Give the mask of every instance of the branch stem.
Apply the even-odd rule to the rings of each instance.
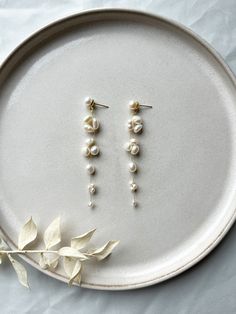
[[[58,251],[48,250],[11,250],[13,251],[9,250],[9,251],[0,250],[0,254],[21,254],[36,253],[51,253],[58,254]]]

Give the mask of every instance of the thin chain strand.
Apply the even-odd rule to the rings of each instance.
[[[94,201],[93,195],[89,190],[89,201],[91,205],[92,208],[95,204],[93,203]],[[93,175],[89,174],[89,185],[91,185],[93,183],[95,182],[92,182],[92,176]],[[92,118],[94,118],[94,108],[93,110],[92,108],[91,113]],[[95,140],[95,131],[93,131],[92,135]]]
[[[132,195],[132,204],[135,208],[136,200],[136,191],[131,191]],[[134,173],[132,172],[130,172],[130,177],[132,182],[136,182],[134,180]],[[135,135],[133,133],[131,136],[131,130],[129,133],[129,138],[131,141],[131,138],[135,138],[136,139]],[[135,163],[134,156],[133,158],[132,154],[130,154],[130,161]]]

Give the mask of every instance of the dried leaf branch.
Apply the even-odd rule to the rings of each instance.
[[[118,245],[119,241],[109,241],[101,247],[90,251],[85,249],[92,237],[96,229],[93,229],[79,236],[72,238],[69,246],[62,247],[56,250],[54,246],[58,246],[61,241],[60,218],[56,218],[47,228],[44,233],[44,241],[45,249],[40,249],[34,250],[25,248],[36,240],[38,233],[36,225],[31,217],[21,229],[18,239],[18,250],[10,250],[2,239],[0,239],[0,265],[2,262],[4,256],[7,256],[13,267],[17,275],[19,281],[24,287],[29,287],[28,283],[27,272],[24,266],[18,261],[11,256],[13,255],[39,253],[39,264],[42,269],[47,269],[55,271],[61,258],[63,261],[63,267],[65,272],[68,277],[68,284],[71,285],[75,282],[81,284],[82,270],[84,262],[92,259],[97,261],[101,261],[110,255],[114,248]]]

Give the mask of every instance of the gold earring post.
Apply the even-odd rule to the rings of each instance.
[[[93,111],[95,107],[96,106],[105,108],[109,108],[109,106],[98,103],[95,102],[95,100],[89,97],[88,96],[85,100],[85,103],[90,111]]]

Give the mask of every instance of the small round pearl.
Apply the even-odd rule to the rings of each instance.
[[[93,145],[90,150],[91,154],[91,155],[95,156],[99,154],[99,150],[98,146],[94,145]]]
[[[131,153],[133,155],[137,155],[139,152],[139,146],[135,144],[133,146],[132,144]]]
[[[88,207],[92,208],[96,206],[95,205],[91,200],[88,204]]]
[[[132,123],[130,122],[128,122],[128,130],[132,130]]]
[[[86,144],[89,146],[93,145],[95,142],[94,138],[90,138],[86,140]]]
[[[137,143],[137,140],[135,138],[131,138],[130,141],[130,143],[135,144]]]
[[[83,147],[82,152],[85,157],[88,157],[90,155],[90,151],[88,147]]]
[[[129,165],[129,170],[132,174],[133,173],[137,171],[137,166],[135,162],[130,162]]]
[[[132,100],[130,101],[129,102],[129,106],[131,107],[135,105],[136,103],[136,101]]]
[[[143,123],[142,122],[142,118],[140,116],[136,115],[135,114],[132,118],[132,122],[139,124]]]
[[[92,101],[93,101],[91,97],[86,97],[85,100],[85,104],[87,105],[91,105]]]
[[[127,142],[124,146],[125,150],[129,152],[131,150],[131,146],[129,142]]]
[[[86,167],[86,169],[89,175],[93,175],[95,172],[95,166],[91,164],[88,164]]]
[[[134,199],[132,202],[133,207],[137,207],[138,205],[138,204]]]

